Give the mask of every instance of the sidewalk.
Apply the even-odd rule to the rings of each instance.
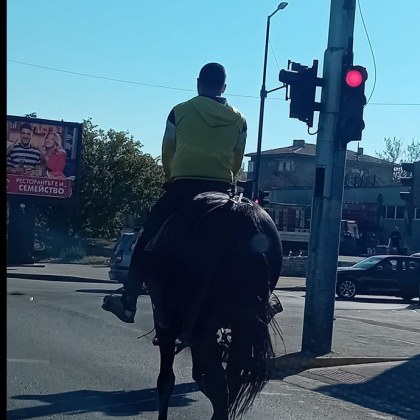
[[[286,354],[275,359],[276,373],[273,379],[282,380],[291,384],[319,392],[376,410],[414,420],[420,418],[420,304],[416,304],[397,309],[381,309],[359,311],[350,309],[336,308],[333,335],[333,350],[329,355],[315,357],[301,352],[301,342],[304,312],[286,308],[284,313],[277,315],[286,347]],[[59,281],[74,281],[119,284],[108,279],[108,266],[92,266],[73,264],[58,264],[46,263],[40,264],[7,267],[7,277]],[[280,277],[275,292],[281,297],[281,292],[294,291],[305,291],[306,278],[296,277]],[[276,343],[280,354],[285,353],[281,343]]]
[[[104,282],[117,284],[116,282],[110,280],[108,274],[109,268],[106,266],[96,266],[76,264],[35,263],[37,264],[19,265],[13,266],[11,265],[7,266],[7,277],[43,280],[70,281],[74,281],[100,283]]]
[[[41,280],[72,281],[89,282],[100,283],[105,282],[119,284],[110,280],[108,274],[109,268],[106,266],[96,266],[76,264],[38,263],[31,265],[32,264],[25,265],[7,266],[7,276],[15,278],[37,279]],[[276,290],[300,290],[304,291],[306,286],[306,279],[302,277],[281,277],[276,287]]]

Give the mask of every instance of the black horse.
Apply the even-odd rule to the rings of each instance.
[[[211,420],[226,420],[245,413],[249,408],[270,377],[274,352],[270,334],[269,323],[279,333],[269,302],[270,296],[278,280],[282,264],[282,246],[277,229],[269,215],[257,204],[245,198],[231,197],[224,193],[210,192],[200,194],[167,221],[147,247],[143,268],[153,307],[156,336],[160,351],[160,370],[157,382],[159,401],[159,420],[167,419],[169,400],[174,388],[175,378],[173,367],[178,339],[191,349],[193,369],[192,375],[201,391],[210,399],[214,412]],[[224,334],[221,344],[220,331],[229,331],[229,335]],[[227,359],[222,356],[227,351]]]

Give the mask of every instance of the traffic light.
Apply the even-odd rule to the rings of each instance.
[[[236,183],[237,186],[243,189],[243,196],[248,197],[246,198],[252,199],[253,187],[253,180],[251,179],[247,180],[243,180],[245,181],[239,180],[237,180]]]
[[[256,200],[254,201],[262,207],[268,207],[269,205],[269,191],[259,190],[258,191],[258,196]]]
[[[305,66],[288,60],[288,70],[281,69],[279,75],[279,81],[287,85],[286,96],[286,100],[290,99],[290,110],[289,117],[298,119],[306,123],[309,127],[313,127],[313,116],[315,110],[320,111],[321,104],[315,101],[316,87],[322,85],[322,79],[317,77],[318,64],[318,60],[314,60],[312,67]]]
[[[400,192],[400,198],[406,202],[407,209],[411,208],[410,209],[410,213],[414,212],[414,207],[420,207],[420,161],[409,163],[402,163],[401,166],[403,170],[407,173],[411,173],[411,176],[400,177],[400,182],[405,186],[411,189],[408,191]]]
[[[366,98],[364,93],[365,85],[368,75],[366,68],[358,65],[343,64],[341,86],[340,107],[337,125],[336,137],[344,149],[349,141],[361,140],[362,136],[362,131],[365,127],[363,116],[363,110],[366,103]]]

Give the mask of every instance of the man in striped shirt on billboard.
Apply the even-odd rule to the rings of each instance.
[[[41,154],[38,148],[32,146],[31,142],[33,134],[33,129],[30,123],[23,123],[20,128],[20,142],[16,143],[9,151],[7,157],[7,173],[24,174],[25,172],[37,169],[41,163]]]

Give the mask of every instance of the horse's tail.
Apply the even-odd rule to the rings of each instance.
[[[269,380],[273,367],[273,360],[275,356],[270,331],[271,327],[280,334],[278,325],[271,315],[268,299],[270,293],[268,267],[264,255],[259,254],[248,260],[246,264],[242,265],[241,274],[243,274],[240,285],[236,291],[236,295],[239,299],[239,304],[232,317],[231,330],[232,334],[226,371],[229,389],[229,410],[230,418],[243,415],[252,405],[256,397]]]

